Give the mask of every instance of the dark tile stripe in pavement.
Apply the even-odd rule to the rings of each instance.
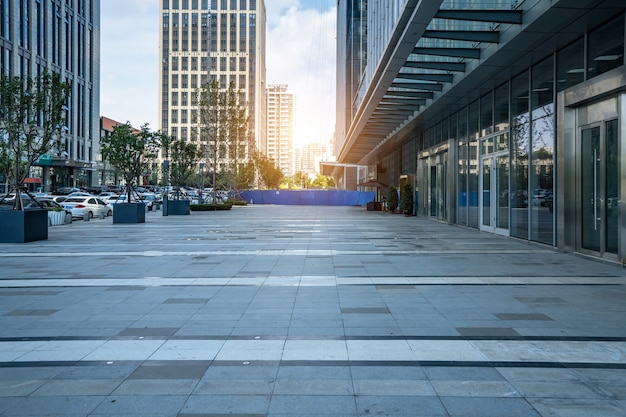
[[[553,251],[546,247],[417,218],[370,212],[358,207],[300,207],[252,206],[221,213],[198,213],[177,217],[148,213],[146,225],[115,226],[107,219],[51,228],[49,241],[24,245],[0,245],[0,416],[47,415],[80,416],[290,416],[624,416],[626,407],[626,347],[624,271],[620,267]]]

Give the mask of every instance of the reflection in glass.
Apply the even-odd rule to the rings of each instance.
[[[480,128],[481,136],[490,135],[493,131],[493,93],[489,92],[481,97],[480,104]]]
[[[588,40],[588,79],[596,76],[618,67],[624,64],[624,14],[621,15],[606,23],[589,33]]]
[[[509,200],[508,196],[509,186],[509,155],[503,155],[495,158],[497,166],[497,179],[496,212],[496,227],[502,229],[508,229],[509,225]]]
[[[497,133],[497,131],[507,130],[509,127],[509,85],[510,84],[506,83],[496,89],[495,92],[494,125],[494,129]]]
[[[557,53],[557,91],[562,91],[583,81],[585,72],[584,65],[584,44],[583,37]]]
[[[510,235],[525,239],[529,239],[528,226],[528,171],[530,144],[529,95],[529,73],[527,71],[512,80],[512,90],[511,111],[512,115],[511,136],[511,168],[510,201],[511,212],[510,225]]]
[[[609,121],[605,123],[606,134],[606,165],[605,169],[606,181],[606,196],[605,200],[606,214],[606,246],[605,251],[611,253],[618,254],[618,223],[619,181],[618,156],[618,119]]]
[[[468,182],[468,193],[469,197],[468,212],[468,226],[478,228],[479,217],[478,214],[478,202],[479,184],[478,171],[479,167],[478,152],[478,140],[474,140],[469,143],[468,153],[469,159]]]
[[[531,215],[531,240],[549,244],[553,244],[553,212],[550,200],[553,196],[554,156],[554,140],[555,136],[553,90],[553,58],[551,57],[536,65],[532,70],[532,91],[531,95],[532,117],[532,128],[531,133],[532,153],[530,187]]]
[[[491,166],[492,158],[484,158],[482,165],[482,205],[483,209],[482,216],[482,226],[491,226],[491,211],[490,213],[491,205]]]
[[[600,127],[594,127],[592,128],[583,130],[581,136],[582,155],[581,174],[581,187],[582,241],[583,248],[598,252],[601,250],[600,243],[601,223],[601,210],[599,194],[600,180]]]
[[[477,100],[472,103],[471,102],[469,106],[468,117],[468,126],[469,138],[470,140],[479,138],[479,101]]]
[[[468,204],[469,200],[467,187],[468,171],[468,148],[467,144],[460,144],[458,148],[459,155],[458,160],[458,190],[459,194],[458,199],[458,224],[464,225],[468,225]]]

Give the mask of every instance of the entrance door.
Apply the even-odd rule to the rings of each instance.
[[[479,199],[480,229],[489,232],[505,235],[509,235],[509,158],[508,153],[502,153],[485,156],[481,159],[480,182],[480,194],[481,198]]]
[[[584,127],[581,131],[581,219],[581,251],[597,256],[616,260],[618,252],[618,204],[619,196],[618,182],[619,178],[618,159],[618,120],[616,119]]]
[[[439,220],[446,221],[448,218],[448,183],[447,179],[448,171],[448,152],[444,151],[423,159],[424,163],[429,165],[425,169],[424,174],[428,182],[428,203],[425,207],[429,216],[435,217]]]
[[[437,155],[437,181],[439,185],[437,191],[437,218],[442,221],[447,220],[447,181],[446,181],[448,170],[448,155],[447,151]]]

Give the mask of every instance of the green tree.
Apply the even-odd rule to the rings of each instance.
[[[277,163],[272,159],[257,151],[254,154],[254,159],[258,174],[261,181],[266,189],[273,189],[278,188],[284,176],[284,175]]]
[[[23,210],[21,194],[24,182],[28,175],[33,164],[43,155],[52,152],[61,153],[64,147],[63,140],[66,104],[70,95],[71,88],[70,84],[63,82],[59,74],[44,72],[36,78],[26,78],[2,76],[0,80],[0,172],[5,172],[9,191],[15,191],[14,209]]]
[[[103,159],[107,161],[113,167],[117,170],[119,175],[123,178],[126,185],[127,202],[130,202],[133,189],[137,184],[137,178],[144,173],[158,153],[159,145],[158,134],[154,132],[150,131],[148,124],[144,124],[140,130],[133,129],[128,121],[127,123],[114,126],[113,131],[109,136],[102,137],[100,142]]]
[[[321,175],[322,174],[317,174],[316,178],[312,181],[311,185],[315,187],[322,188],[334,188],[335,186],[334,180],[332,177]]]
[[[207,157],[213,159],[213,170],[215,175],[219,168],[220,177],[227,180],[236,193],[240,185],[240,181],[247,182],[249,172],[240,177],[239,171],[248,168],[244,165],[248,162],[248,154],[251,146],[248,129],[249,121],[246,115],[247,109],[241,102],[241,93],[235,90],[233,83],[229,84],[226,90],[222,90],[216,79],[202,86],[198,93],[198,135],[206,150]],[[214,183],[214,194],[217,188]]]
[[[295,185],[300,188],[307,188],[309,185],[309,179],[307,174],[301,171],[297,171],[293,176]]]
[[[170,163],[170,177],[172,185],[176,188],[176,200],[180,199],[180,188],[187,183],[189,183],[190,179],[194,174],[197,165],[200,158],[200,154],[197,145],[192,142],[187,142],[178,140],[169,144],[169,153],[171,158]]]

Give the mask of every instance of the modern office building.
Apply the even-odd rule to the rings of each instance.
[[[266,156],[272,159],[277,163],[284,175],[290,176],[295,173],[294,135],[295,111],[295,96],[288,92],[288,86],[283,84],[277,84],[275,85],[269,85],[266,93],[267,101],[267,115]]]
[[[240,103],[248,106],[249,126],[253,141],[257,148],[262,148],[262,140],[265,136],[265,8],[263,0],[160,0],[161,17],[160,44],[160,84],[159,126],[161,131],[176,139],[195,140],[197,133],[197,95],[199,88],[211,81],[218,81],[221,89],[226,90],[231,82],[240,94]]]
[[[33,173],[31,181],[35,181],[46,191],[66,186],[87,186],[98,185],[97,162],[101,160],[99,147],[100,41],[100,0],[50,0],[44,1],[0,0],[0,74],[21,77],[34,77],[45,71],[60,73],[64,82],[71,83],[71,95],[67,104],[64,149],[40,159],[40,163]]]
[[[329,149],[327,145],[316,142],[308,143],[302,146],[300,152],[300,165],[297,169],[307,174],[313,174],[320,173],[320,161],[328,161],[332,159],[328,151]]]
[[[392,0],[385,2],[361,0],[338,0],[338,74],[336,154],[340,163],[367,166],[368,176],[398,187],[407,182],[415,187],[417,197],[416,214],[488,232],[497,233],[621,263],[626,261],[626,131],[625,2],[621,0],[500,0],[458,2],[453,0]],[[343,170],[336,166],[333,175],[341,182]]]

